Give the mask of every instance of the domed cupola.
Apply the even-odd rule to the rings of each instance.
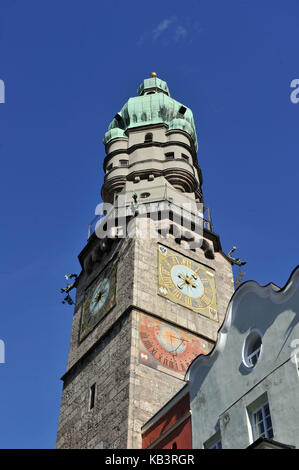
[[[149,78],[144,80],[138,88],[138,96],[129,99],[122,108],[115,116],[106,133],[104,139],[106,154],[103,165],[105,174],[104,181],[101,192],[102,197],[105,202],[113,203],[121,193],[126,196],[126,204],[131,204],[132,192],[143,202],[156,202],[170,200],[180,205],[192,202],[193,211],[197,211],[195,203],[204,201],[201,189],[202,179],[201,173],[197,160],[197,139],[192,111],[187,107],[171,97],[167,84],[153,72]]]
[[[157,93],[160,92],[164,93],[169,96],[170,96],[168,86],[166,82],[158,78],[156,73],[154,72],[153,72],[150,77],[149,79],[145,79],[141,84],[138,89],[137,92],[139,96]]]
[[[192,110],[170,97],[169,89],[166,82],[157,77],[155,73],[152,73],[150,78],[143,80],[138,89],[138,96],[129,99],[120,111],[116,115],[110,125],[102,142],[106,145],[116,138],[127,138],[127,130],[143,126],[150,126],[154,124],[166,124],[169,130],[180,130],[186,132],[191,138],[196,151],[198,147],[195,127]]]

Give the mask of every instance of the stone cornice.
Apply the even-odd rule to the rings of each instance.
[[[163,176],[172,184],[171,182],[176,176],[184,186],[186,193],[194,192],[202,200],[201,186],[199,181],[197,180],[192,171],[189,171],[175,166],[161,169],[149,167],[150,168],[145,168],[131,172],[124,171],[124,174],[113,177],[105,178],[101,193],[103,199],[109,198],[116,188],[123,187],[126,181],[133,181],[136,176],[147,178],[148,175],[152,174],[156,177]],[[165,163],[169,164],[168,160],[162,161],[153,159],[149,159],[148,162],[156,162],[164,165]],[[139,161],[127,167],[124,167],[124,170],[130,169],[133,166],[138,165]],[[191,165],[184,161],[184,165],[185,164],[190,165],[190,169],[193,170]],[[115,167],[115,171],[120,169],[123,167]],[[175,160],[176,161],[183,161],[180,159]]]
[[[176,158],[172,160],[163,160],[152,158],[146,158],[148,159],[144,159],[141,161],[137,161],[125,167],[120,166],[114,166],[109,172],[109,173],[104,176],[104,181],[108,180],[107,179],[107,176],[111,175],[112,172],[117,169],[121,169],[126,170],[131,168],[137,165],[148,163],[156,162],[156,163],[161,165],[166,163],[169,164],[170,162],[174,162],[179,161],[177,162],[182,162],[189,167],[190,167],[191,171],[189,171],[193,174],[194,173],[193,169],[193,165],[192,165],[188,162],[182,158]],[[148,168],[152,173],[156,171],[156,169],[152,167]],[[177,167],[174,168],[177,169]]]
[[[106,168],[107,164],[110,160],[112,158],[117,155],[121,154],[125,154],[129,155],[138,149],[154,147],[163,148],[174,145],[179,146],[187,150],[191,153],[193,159],[193,163],[198,165],[196,153],[195,149],[183,142],[179,141],[173,141],[161,142],[153,141],[148,143],[144,142],[139,144],[135,144],[131,146],[126,149],[123,148],[115,150],[107,154],[105,158],[103,163],[103,167]]]

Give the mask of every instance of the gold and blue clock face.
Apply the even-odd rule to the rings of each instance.
[[[177,303],[214,320],[218,321],[216,294],[215,275],[214,270],[163,245],[158,245],[158,294],[173,302]]]
[[[198,298],[202,296],[204,292],[204,286],[199,276],[195,271],[191,269],[192,265],[189,267],[183,264],[179,264],[173,266],[170,272],[172,282],[177,288],[183,294],[192,298]]]
[[[80,333],[80,341],[82,341],[96,326],[114,306],[116,302],[116,264],[114,262],[105,269],[87,289],[83,303]]]

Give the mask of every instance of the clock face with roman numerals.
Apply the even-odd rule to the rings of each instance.
[[[181,329],[177,326],[171,325],[156,318],[141,314],[139,322],[139,362],[144,365],[169,373],[176,376],[184,376],[191,362],[200,354],[208,354],[212,347],[212,343],[191,333]]]
[[[182,305],[190,309],[214,320],[218,321],[216,296],[215,275],[214,270],[175,251],[162,245],[158,245],[158,261],[159,277],[158,294],[174,302]]]

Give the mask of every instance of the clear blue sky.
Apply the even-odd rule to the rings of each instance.
[[[299,140],[298,135],[299,105],[290,102],[290,81],[299,77],[298,57],[299,1],[250,0],[124,1],[105,2],[97,0],[0,0],[0,77],[6,84],[6,104],[0,104],[1,205],[1,294],[0,337],[6,343],[6,363],[0,365],[0,448],[54,448],[62,387],[60,378],[65,372],[73,311],[73,307],[61,304],[60,287],[65,286],[64,273],[79,272],[77,256],[85,244],[88,224],[100,199],[100,189],[103,179],[101,163],[104,157],[103,136],[112,118],[130,96],[134,96],[141,81],[154,71],[167,82],[172,96],[193,109],[199,141],[198,159],[203,171],[205,200],[211,208],[215,231],[220,234],[224,252],[236,244],[239,250],[236,254],[247,261],[245,278],[284,285],[298,261],[298,206]]]

